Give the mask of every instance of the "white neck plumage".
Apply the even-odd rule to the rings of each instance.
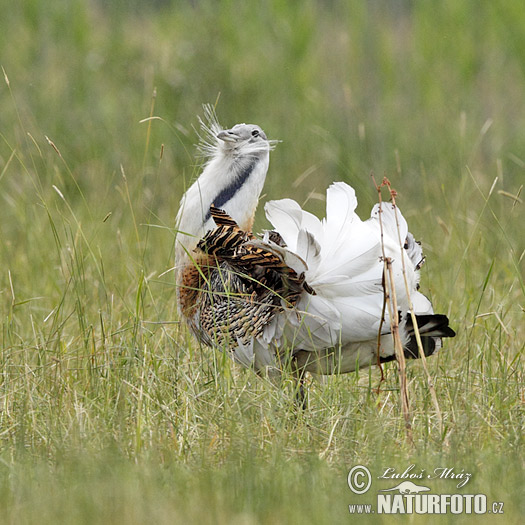
[[[254,215],[264,183],[269,163],[269,149],[254,151],[242,155],[227,149],[219,149],[206,165],[204,171],[183,196],[180,209],[177,217],[176,264],[179,269],[188,260],[200,239],[215,226],[213,220],[210,216],[210,206],[213,205],[226,211],[239,225],[243,230],[251,230]]]

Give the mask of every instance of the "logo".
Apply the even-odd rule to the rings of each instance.
[[[430,488],[423,486],[419,486],[409,481],[404,481],[395,487],[388,489],[384,489],[380,492],[386,492],[391,491],[398,490],[400,494],[417,494],[426,491],[430,491]]]
[[[375,504],[371,503],[359,503],[349,504],[348,508],[351,514],[489,514],[503,514],[503,502],[493,502],[489,505],[486,494],[462,494],[455,492],[469,483],[472,474],[464,469],[459,470],[453,467],[437,467],[431,470],[418,469],[415,464],[411,464],[402,472],[390,467],[382,469],[380,475],[376,476],[376,480],[387,480],[399,482],[394,486],[377,489]],[[371,489],[373,476],[368,468],[362,465],[356,465],[350,469],[347,479],[348,485],[351,491],[358,496],[365,494]],[[453,493],[439,494],[433,493],[431,480],[435,479],[446,480],[454,482]]]

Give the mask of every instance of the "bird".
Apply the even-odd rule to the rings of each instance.
[[[269,166],[269,157],[277,142],[269,139],[258,124],[238,124],[229,129],[222,129],[211,107],[206,107],[207,122],[202,121],[201,151],[206,158],[202,173],[183,195],[177,217],[175,259],[178,311],[200,343],[228,352],[236,362],[269,377],[279,377],[289,362],[301,378],[307,372],[317,375],[348,373],[360,368],[391,361],[396,358],[395,343],[392,333],[395,319],[404,355],[408,359],[432,355],[442,346],[442,338],[456,336],[446,315],[434,313],[430,300],[420,292],[419,271],[424,259],[421,246],[408,230],[407,221],[393,202],[379,202],[372,208],[370,216],[363,221],[356,213],[357,201],[354,189],[344,182],[335,182],[326,189],[326,218],[320,219],[289,198],[266,202],[265,215],[273,227],[256,235],[253,231],[254,218]],[[396,309],[387,306],[394,294]],[[390,272],[384,271],[388,260]]]

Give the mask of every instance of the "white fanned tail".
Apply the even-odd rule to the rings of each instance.
[[[315,295],[303,293],[295,309],[286,311],[277,317],[265,332],[266,343],[291,343],[296,350],[315,351],[336,347],[359,350],[364,342],[371,342],[371,349],[376,348],[378,333],[386,334],[390,333],[390,321],[386,310],[383,320],[384,302],[383,275],[384,257],[391,258],[399,312],[407,313],[409,306],[403,274],[403,257],[410,296],[418,314],[432,314],[432,307],[427,298],[417,291],[419,275],[418,269],[423,259],[420,247],[409,233],[407,224],[400,211],[390,203],[376,204],[369,219],[362,221],[355,212],[357,201],[353,188],[339,181],[327,189],[326,218],[321,220],[304,210],[294,201],[289,199],[268,202],[265,207],[267,217],[286,244],[286,248],[298,256],[307,266],[305,277],[307,283],[315,291]],[[404,344],[408,341],[410,334],[406,327],[406,314],[400,326]],[[393,351],[393,346],[387,343],[384,357],[389,357]]]

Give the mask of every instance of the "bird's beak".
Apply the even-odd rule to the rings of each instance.
[[[223,130],[217,134],[217,138],[226,142],[237,142],[240,138],[238,134],[235,133],[230,130]]]

